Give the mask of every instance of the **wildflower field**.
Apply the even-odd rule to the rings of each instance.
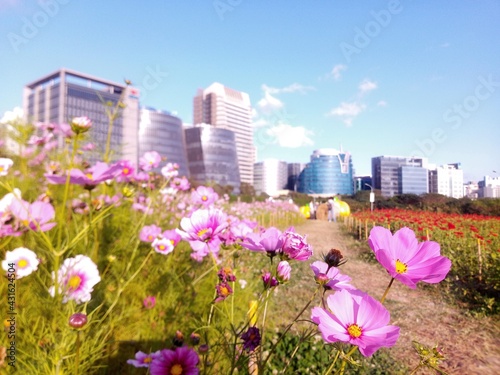
[[[0,160],[0,245],[4,275],[1,285],[4,331],[0,342],[2,370],[27,374],[267,374],[272,363],[274,371],[287,373],[287,365],[275,359],[307,356],[313,342],[321,342],[323,358],[309,373],[342,374],[361,366],[354,356],[370,359],[380,348],[395,346],[401,329],[391,323],[390,313],[383,303],[394,281],[414,289],[419,282],[438,283],[445,279],[451,267],[450,259],[441,255],[438,243],[421,238],[418,229],[403,228],[393,233],[384,226],[375,226],[366,238],[376,258],[389,274],[387,288],[380,301],[351,285],[351,278],[338,269],[345,261],[340,250],[332,249],[316,260],[305,233],[297,233],[293,227],[305,220],[297,206],[290,202],[229,203],[229,196],[220,196],[209,186],[192,187],[186,178],[178,175],[177,166],[153,151],[141,155],[138,167],[127,160],[114,160],[109,140],[96,160],[95,145],[88,143],[87,133],[93,124],[87,117],[80,117],[67,124],[16,125],[13,138],[19,143],[19,153],[5,154]],[[282,322],[278,306],[273,306],[272,300],[278,288],[286,288],[295,266],[306,262],[310,266],[311,298],[289,322]],[[441,356],[439,350],[421,347],[428,352],[415,371],[424,365],[436,369]],[[299,322],[309,324],[307,337],[290,337],[292,326]],[[110,111],[110,129],[115,112]]]
[[[344,221],[348,230],[360,240],[367,239],[371,229],[375,226],[382,226],[395,231],[403,227],[411,228],[421,241],[430,240],[438,242],[441,246],[442,254],[450,258],[453,264],[448,277],[442,285],[446,291],[450,293],[450,297],[462,304],[464,308],[491,315],[500,313],[500,218],[480,215],[464,215],[393,209],[382,210],[357,212]]]

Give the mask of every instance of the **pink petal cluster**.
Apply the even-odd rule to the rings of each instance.
[[[448,273],[451,267],[451,262],[449,258],[440,255],[440,246],[437,242],[431,241],[426,241],[419,243],[415,235],[414,231],[406,227],[399,230],[393,235],[388,229],[381,227],[375,227],[371,230],[368,242],[377,259],[393,278],[397,279],[411,288],[415,289],[418,282],[421,281],[429,283],[438,283],[444,279]]]
[[[13,199],[10,205],[10,210],[12,214],[22,226],[31,230],[45,232],[51,229],[57,224],[53,221],[55,217],[55,211],[52,204],[41,201],[36,201],[31,204],[21,199]]]
[[[174,374],[191,375],[198,375],[199,373],[198,365],[199,361],[199,357],[196,351],[186,346],[178,347],[174,350],[166,349],[160,351],[158,356],[155,355],[151,362],[149,369],[151,375],[170,375]]]
[[[324,341],[328,343],[342,342],[351,344],[359,347],[359,350],[363,356],[368,357],[381,347],[391,347],[395,344],[399,336],[400,329],[396,326],[388,325],[390,318],[390,314],[381,303],[372,298],[367,294],[356,291],[341,290],[327,297],[327,305],[329,310],[318,307],[313,308],[311,316],[312,320],[317,324]]]
[[[193,204],[200,204],[206,207],[207,207],[214,203],[219,197],[217,193],[211,187],[199,186],[197,189],[192,192],[191,199]]]
[[[324,285],[325,289],[329,289],[337,291],[344,289],[349,289],[353,290],[356,288],[350,284],[351,279],[349,276],[341,274],[337,267],[330,267],[326,262],[320,261],[314,261],[310,266],[313,271],[315,275],[316,281]]]
[[[139,165],[142,170],[147,172],[153,170],[153,169],[158,167],[161,161],[161,157],[159,153],[155,151],[149,151],[151,152],[146,152],[139,160]]]
[[[69,172],[70,179],[69,180],[70,184],[82,185],[88,190],[92,189],[99,184],[107,180],[114,179],[117,173],[119,173],[122,168],[119,162],[110,166],[106,163],[102,162],[97,162],[94,166],[84,171],[77,169],[71,169]],[[62,175],[44,174],[48,182],[54,184],[65,184],[67,179],[66,175]]]

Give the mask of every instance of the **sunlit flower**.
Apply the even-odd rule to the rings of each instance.
[[[318,326],[324,341],[328,343],[343,342],[358,346],[362,355],[366,357],[370,356],[377,350],[382,347],[390,347],[395,344],[399,336],[399,327],[388,325],[391,316],[382,304],[366,294],[358,291],[354,294],[346,290],[341,290],[332,295],[329,295],[326,300],[329,311],[320,307],[313,307],[311,317]]]
[[[252,326],[248,328],[246,332],[241,335],[241,339],[243,340],[243,349],[247,351],[248,352],[252,352],[260,345],[261,341],[261,337],[259,329],[256,327]]]
[[[168,163],[161,169],[161,173],[165,178],[169,179],[175,177],[177,177],[179,172],[178,171],[179,166],[175,163]]]
[[[274,227],[271,227],[261,233],[250,233],[246,235],[245,239],[241,242],[241,246],[253,251],[263,252],[267,253],[271,257],[275,256],[278,251],[281,251],[283,244],[283,237],[281,231]]]
[[[160,235],[162,231],[161,228],[153,224],[152,225],[144,226],[141,230],[139,234],[139,239],[142,241],[147,242],[151,242],[151,243]]]
[[[327,289],[337,290],[336,291],[344,289],[356,289],[349,283],[352,279],[349,276],[341,274],[337,267],[331,267],[326,263],[322,261],[314,261],[310,266],[314,273],[316,281]]]
[[[414,289],[419,281],[430,283],[438,283],[444,279],[448,273],[451,267],[451,261],[446,257],[440,255],[440,246],[437,242],[431,241],[426,241],[419,243],[413,230],[405,227],[400,229],[393,236],[388,229],[381,227],[375,227],[371,230],[368,242],[376,257],[380,264],[385,267],[389,274],[394,278]]]
[[[191,195],[191,199],[194,204],[201,204],[205,206],[209,206],[210,205],[218,199],[218,194],[210,187],[200,186],[195,190],[193,191]]]
[[[19,247],[11,251],[7,251],[5,255],[5,259],[2,263],[2,268],[7,272],[11,267],[8,265],[13,263],[15,264],[14,269],[15,269],[16,277],[19,279],[23,277],[27,276],[38,269],[39,261],[35,253],[31,250],[23,247]]]
[[[127,360],[127,364],[133,365],[133,366],[137,368],[144,367],[146,368],[150,366],[151,363],[154,358],[158,358],[160,355],[160,351],[154,352],[156,353],[147,354],[141,351],[138,351],[135,355],[135,359],[131,359]]]
[[[166,255],[172,252],[174,248],[174,246],[170,240],[162,237],[158,237],[152,242],[152,246],[156,252]]]
[[[155,151],[149,151],[151,152],[146,152],[139,160],[139,165],[142,170],[147,172],[153,170],[153,169],[158,167],[161,161],[161,157],[159,153]]]
[[[217,236],[227,227],[226,216],[221,210],[209,210],[201,209],[196,211],[188,218],[182,218],[180,225],[183,231],[177,229],[177,233],[185,240],[189,242],[194,252],[191,256],[195,259],[199,261],[211,252],[216,257],[217,257],[221,242],[220,238]]]
[[[9,170],[12,166],[13,165],[13,161],[11,159],[7,158],[0,158],[0,176],[6,176]]]
[[[74,300],[77,304],[90,301],[93,288],[101,279],[96,265],[89,257],[82,255],[78,255],[75,257],[66,259],[58,271],[57,277],[58,287],[58,292],[63,294],[63,302],[65,303],[70,300]],[[49,288],[49,292],[53,297],[55,294],[55,287],[53,286]],[[55,274],[53,273],[52,277],[55,281]]]
[[[293,226],[283,233],[284,241],[282,248],[282,256],[286,259],[292,259],[300,261],[305,261],[309,259],[313,254],[311,245],[307,244],[306,240],[306,236],[302,236],[294,231]]]
[[[149,369],[151,375],[172,375],[176,374],[181,375],[199,375],[199,370],[197,366],[199,362],[199,357],[196,351],[186,346],[179,347],[174,350],[166,349],[160,351],[158,355],[153,358]]]

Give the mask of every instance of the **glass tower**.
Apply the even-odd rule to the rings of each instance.
[[[354,193],[353,188],[353,167],[350,153],[331,149],[320,149],[313,152],[310,161],[300,175],[298,191],[307,194],[334,195],[338,194],[347,195],[351,195]]]

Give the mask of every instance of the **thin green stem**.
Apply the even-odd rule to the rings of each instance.
[[[335,357],[333,361],[329,367],[324,373],[324,375],[326,375],[330,373],[333,369],[338,359],[340,354],[340,350],[337,349],[337,351]]]
[[[391,287],[395,279],[393,278],[391,278],[391,279],[388,286],[385,291],[380,301],[383,304],[389,291],[389,290]]]
[[[353,353],[359,348],[357,346],[353,346],[349,352],[345,355],[340,369],[339,371],[339,375],[343,375],[344,373],[347,362],[347,358],[350,358]]]

